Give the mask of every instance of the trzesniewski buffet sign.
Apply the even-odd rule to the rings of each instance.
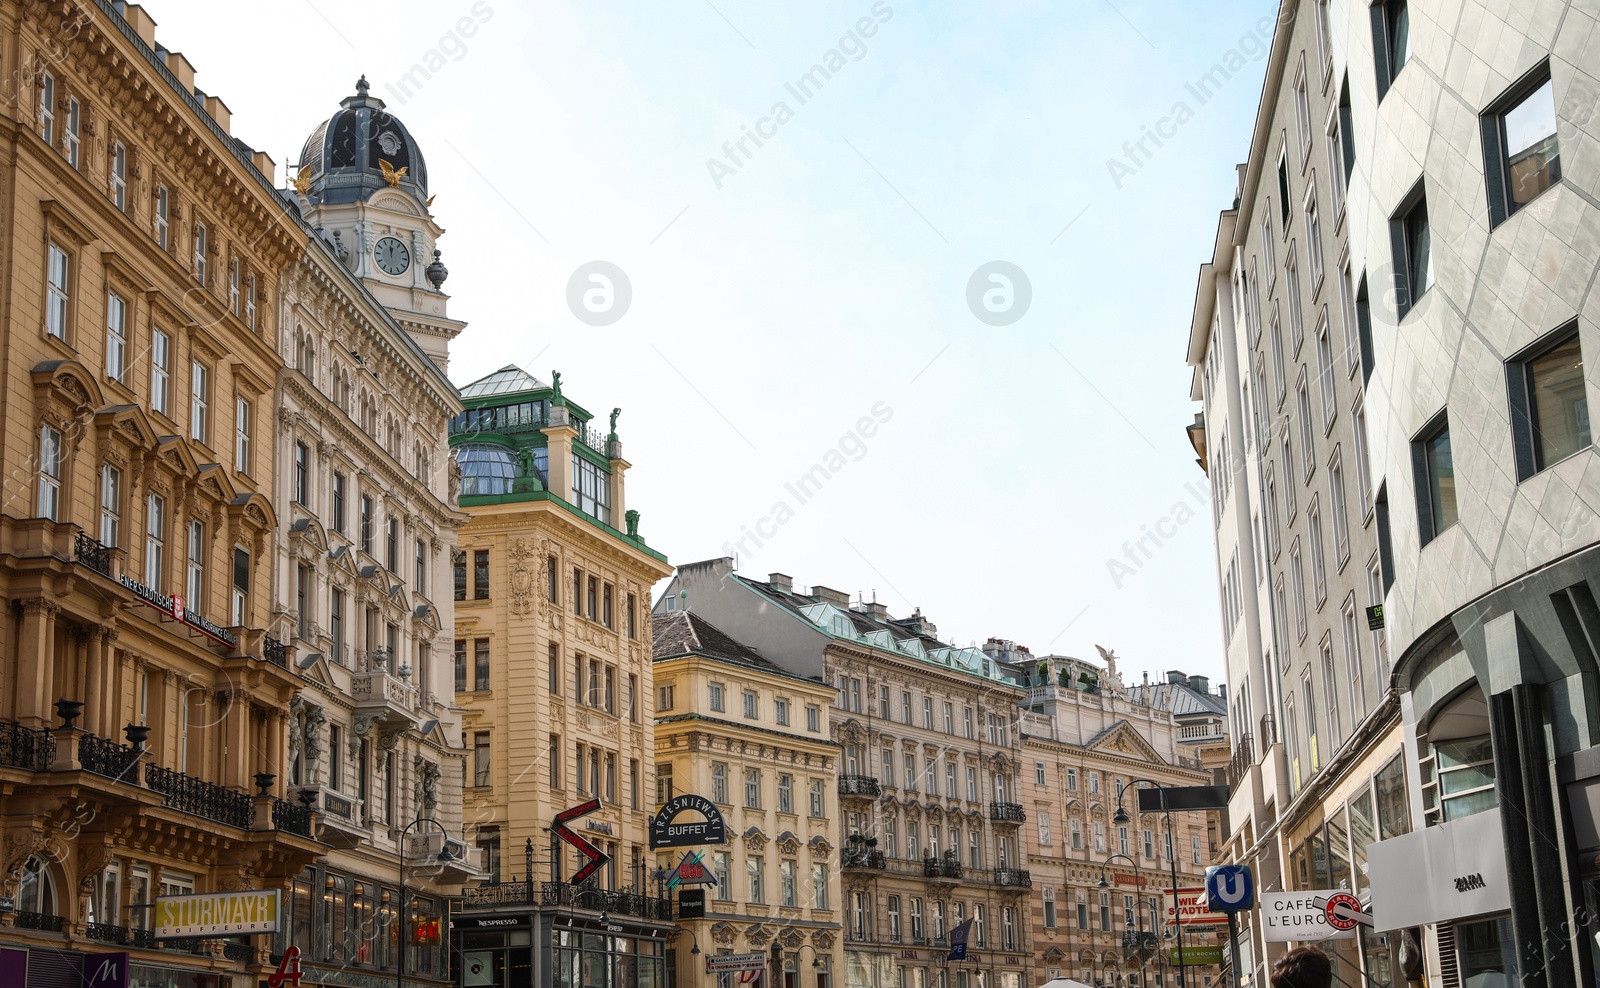
[[[650,832],[650,846],[657,848],[727,843],[726,822],[715,804],[702,796],[686,794],[674,798],[665,803],[652,821]],[[679,823],[674,821],[683,812],[693,812],[702,815],[704,820]]]
[[[280,899],[278,890],[252,890],[208,895],[194,895],[157,898],[155,905],[155,938],[196,937],[271,932],[278,931]]]

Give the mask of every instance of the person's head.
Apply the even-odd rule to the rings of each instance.
[[[1315,947],[1301,947],[1287,953],[1275,963],[1270,980],[1271,988],[1331,988],[1332,978],[1331,962],[1327,955]]]

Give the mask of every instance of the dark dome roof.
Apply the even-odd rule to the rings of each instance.
[[[425,203],[428,198],[426,165],[420,149],[403,122],[386,111],[384,100],[370,96],[365,76],[356,85],[356,95],[343,99],[340,110],[313,131],[302,150],[299,168],[310,168],[310,196],[317,201],[331,203],[362,201],[390,184],[384,173],[383,162],[395,172],[405,171],[397,186],[410,192]]]

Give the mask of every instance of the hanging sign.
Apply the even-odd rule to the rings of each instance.
[[[1177,905],[1182,927],[1203,926],[1225,926],[1228,918],[1223,914],[1211,912],[1205,902],[1205,887],[1185,887],[1176,890]],[[1169,925],[1174,923],[1173,889],[1162,889],[1164,908],[1164,922]]]
[[[767,965],[767,957],[762,952],[707,956],[707,973],[756,973],[765,972]]]
[[[698,795],[686,794],[675,797],[664,804],[652,821],[650,829],[650,846],[654,849],[669,847],[727,843],[726,823],[720,811],[714,803]],[[673,822],[683,812],[693,812],[701,815],[704,820],[681,823]]]
[[[562,840],[574,848],[589,860],[570,878],[570,885],[578,885],[591,876],[610,860],[609,856],[602,852],[587,839],[570,829],[567,824],[586,815],[598,811],[601,807],[601,800],[597,797],[562,811],[556,815],[552,830]]]
[[[293,988],[299,988],[302,976],[299,947],[291,945],[286,948],[282,959],[275,973],[266,979],[267,988],[281,988],[285,985],[289,985]]]
[[[279,890],[242,891],[207,895],[189,895],[157,898],[155,904],[155,939],[186,937],[208,937],[277,931],[279,915]]]
[[[1338,939],[1353,939],[1355,922],[1343,927],[1330,922],[1328,902],[1332,899],[1346,894],[1338,890],[1263,893],[1259,893],[1261,925],[1266,942],[1315,942]]]

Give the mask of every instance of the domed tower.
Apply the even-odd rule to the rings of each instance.
[[[294,184],[304,217],[352,274],[359,278],[441,368],[447,370],[448,344],[466,325],[447,316],[448,297],[441,288],[448,275],[436,243],[444,231],[431,215],[426,163],[420,147],[404,124],[386,110],[384,100],[371,95],[364,75],[356,84],[356,94],[342,100],[339,111],[312,131],[304,146]]]

